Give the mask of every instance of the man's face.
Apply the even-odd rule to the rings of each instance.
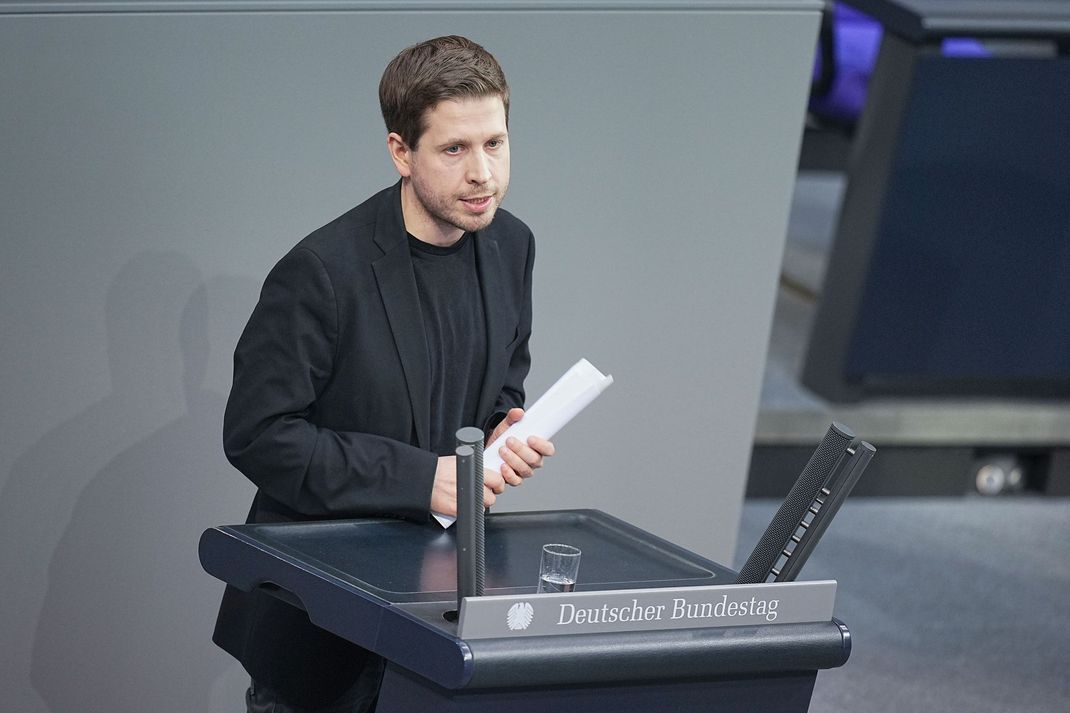
[[[443,101],[427,111],[424,118],[425,130],[414,149],[390,147],[400,174],[409,179],[407,189],[403,183],[403,209],[406,227],[417,238],[436,244],[451,244],[461,237],[464,231],[476,231],[489,225],[508,188],[510,165],[510,158],[504,107],[500,96]]]

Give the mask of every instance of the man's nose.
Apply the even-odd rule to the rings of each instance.
[[[475,184],[481,184],[486,183],[491,180],[492,176],[491,172],[490,159],[484,151],[473,151],[470,155],[470,160],[468,164],[468,181]]]

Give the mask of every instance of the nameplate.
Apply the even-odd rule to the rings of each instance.
[[[620,590],[504,596],[465,597],[460,608],[458,635],[460,639],[481,639],[617,632],[791,624],[828,621],[832,619],[837,582],[825,581]]]

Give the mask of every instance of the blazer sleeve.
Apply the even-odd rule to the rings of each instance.
[[[224,416],[224,450],[230,462],[269,497],[299,513],[310,517],[336,517],[390,515],[417,520],[427,519],[438,456],[395,439],[376,434],[330,430],[309,420],[316,401],[331,377],[338,339],[338,315],[335,293],[324,265],[313,251],[298,247],[282,259],[267,277],[259,301],[235,349],[233,385]],[[354,395],[355,408],[359,408],[359,394]]]
[[[494,412],[485,429],[488,433],[500,422],[508,410],[515,407],[524,407],[525,403],[524,381],[529,371],[531,362],[529,345],[532,329],[532,283],[535,254],[535,244],[533,235],[529,230],[520,299],[520,309],[517,333],[502,389],[498,397]]]

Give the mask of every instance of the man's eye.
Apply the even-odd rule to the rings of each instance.
[[[454,145],[446,148],[445,152],[448,154],[459,154],[462,148],[458,145]]]
[[[488,147],[493,149],[500,148],[504,144],[504,140],[500,139],[494,139],[488,142]]]

